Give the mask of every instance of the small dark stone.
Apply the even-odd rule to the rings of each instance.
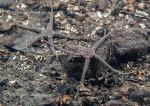
[[[71,12],[67,12],[67,16],[68,16],[72,18],[73,18],[77,15],[76,14]]]
[[[14,0],[0,0],[0,8],[8,9],[9,7],[10,6],[16,1]]]
[[[3,86],[6,86],[8,81],[7,79],[2,80],[4,79],[0,79],[0,93],[3,92],[4,88]]]
[[[121,8],[115,8],[115,9],[111,11],[111,15],[114,16],[118,16],[121,10]]]
[[[72,59],[65,63],[64,62],[64,67],[67,72],[67,76],[69,77],[73,77],[77,79],[79,81],[81,77],[82,72],[84,63],[84,58],[80,57],[76,57]],[[90,67],[89,65],[90,72],[89,70],[86,75],[86,79],[89,78],[94,78],[98,77],[99,73],[99,70],[101,66],[99,65],[99,61],[97,59],[93,58],[92,58],[90,63]]]
[[[0,86],[3,86],[7,84],[8,80],[9,79],[0,79]]]
[[[143,35],[140,31],[135,29],[131,29],[130,31],[123,30],[119,30],[113,34],[112,33],[112,37],[111,40],[109,44],[111,49],[111,53],[112,57],[115,56],[115,60],[116,58],[119,63],[124,63],[128,61],[134,61],[138,59],[140,57],[148,53],[149,45],[147,40],[146,40],[148,35],[144,35],[143,37]]]
[[[85,0],[78,0],[80,6],[84,6],[84,8],[87,4],[87,1]]]
[[[108,28],[105,26],[104,25],[101,29],[97,30],[96,34],[100,35],[102,38],[105,32],[105,36],[108,32]]]
[[[34,11],[39,10],[39,9],[41,6],[40,2],[37,2],[35,3],[27,6],[29,6],[29,9],[34,10]]]
[[[115,82],[114,81],[113,79],[105,79],[104,84],[107,88],[108,86],[108,88],[113,86]]]
[[[16,81],[15,85],[13,86],[17,89],[22,87],[19,81]]]
[[[65,14],[69,11],[67,11],[67,6],[65,4],[61,3],[58,9],[59,10],[63,11]]]
[[[103,11],[107,8],[108,4],[106,0],[97,0],[97,2],[95,4],[95,10],[98,11]]]
[[[61,63],[66,63],[69,56],[70,55],[66,55],[62,54],[63,55],[59,55],[59,57],[58,57]]]
[[[130,99],[133,101],[138,102],[140,104],[142,104],[144,102],[144,98],[150,98],[150,91],[144,90],[137,90],[129,92],[128,97]]]
[[[98,105],[94,100],[86,99],[87,100],[83,101],[83,106],[98,106]]]
[[[1,54],[0,59],[2,62],[7,62],[9,60],[9,56],[7,55],[2,55]]]

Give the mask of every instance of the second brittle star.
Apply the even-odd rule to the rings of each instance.
[[[26,47],[29,47],[36,42],[40,40],[42,41],[45,37],[49,39],[47,40],[52,43],[51,44],[55,45],[54,44],[54,38],[61,38],[73,40],[76,40],[81,41],[79,40],[86,41],[93,41],[93,40],[87,37],[78,36],[74,35],[76,36],[70,36],[60,32],[55,32],[53,29],[53,8],[51,8],[50,17],[50,22],[49,20],[48,24],[46,28],[35,28],[21,25],[17,24],[15,24],[15,26],[23,29],[33,31],[41,34],[39,34],[39,35],[32,39],[34,40],[30,43],[26,45],[28,46]],[[54,47],[50,45],[49,45],[53,53],[56,55],[56,51]]]
[[[69,51],[65,49],[63,49],[57,46],[52,44],[52,43],[45,41],[47,43],[62,51],[63,52],[65,52],[71,55],[78,56],[80,56],[84,58],[85,60],[84,67],[83,65],[83,70],[80,82],[82,83],[80,84],[83,84],[85,79],[85,76],[89,66],[90,62],[93,57],[99,60],[100,61],[111,70],[116,73],[121,74],[132,74],[130,73],[123,73],[115,69],[108,64],[102,57],[97,54],[96,53],[97,48],[112,34],[110,33],[106,35],[104,33],[104,37],[99,40],[93,44],[90,48],[78,47],[77,46],[72,48],[77,48],[77,52],[76,53]]]

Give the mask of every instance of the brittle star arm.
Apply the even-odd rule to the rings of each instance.
[[[65,39],[63,38],[73,40],[87,41],[95,41],[90,38],[82,37],[83,36],[78,36],[74,35],[76,36],[72,36],[59,32],[54,32],[53,37],[54,38],[60,38]],[[19,28],[23,28],[21,29],[32,31],[37,33],[41,33],[43,29],[43,28],[32,27],[28,26],[21,25],[16,23],[15,26]]]
[[[90,58],[85,58],[85,61],[82,74],[80,82],[78,87],[81,88],[79,87],[84,87],[83,83],[84,83],[86,73],[88,69],[90,62]],[[75,99],[76,99],[79,93],[79,89],[77,89],[77,94],[76,92]]]
[[[95,43],[92,47],[95,51],[100,45],[101,44],[112,34],[110,33],[109,32],[106,36],[106,31],[104,31],[104,37],[103,37]]]
[[[71,52],[65,49],[59,47],[53,44],[52,43],[45,40],[43,41],[50,45],[61,51],[72,55],[81,56],[80,54]]]
[[[48,41],[52,43],[54,46],[53,33],[53,8],[51,8],[50,19],[49,23],[48,23],[46,28],[40,31],[42,32],[38,35],[40,36],[35,37],[32,43],[30,44],[29,45],[29,46],[33,44],[33,43],[38,41],[39,39],[44,40],[44,36],[48,37]],[[50,45],[50,48],[55,55],[57,55],[56,51],[54,47]]]
[[[131,72],[129,73],[123,73],[118,71],[109,65],[106,61],[96,54],[95,57],[96,58],[99,60],[106,66],[114,72],[120,74],[125,74],[123,75],[128,74],[133,74]]]
[[[71,36],[73,35],[67,35],[63,33],[59,32],[55,32],[53,37],[56,38],[63,38],[73,40],[77,40],[82,41],[80,40],[85,41],[93,41],[93,40],[87,37],[88,38],[84,37],[75,35]]]
[[[83,85],[84,82],[86,73],[88,69],[88,67],[90,63],[90,58],[85,58],[85,61],[82,74],[81,79],[82,80],[80,80]]]
[[[49,39],[47,40],[50,42],[54,45],[53,34],[53,7],[51,7],[51,14],[50,12],[51,16],[50,14],[50,20],[48,24],[46,30],[46,34],[45,32],[46,35],[46,37],[47,35]],[[55,50],[54,46],[49,45],[51,46],[50,47],[53,53],[57,56],[56,50]],[[52,0],[51,3],[52,5]]]

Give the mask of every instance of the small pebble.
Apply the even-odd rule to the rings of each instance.
[[[120,102],[122,101],[116,100],[111,100],[107,102],[106,102],[104,106],[125,106],[124,103]]]
[[[7,18],[6,22],[7,20],[7,22],[11,20],[12,20],[12,16],[10,15],[8,15]]]
[[[119,17],[124,17],[124,14],[119,13]]]
[[[141,28],[145,28],[146,27],[145,24],[141,23],[139,23],[139,24]]]
[[[130,27],[128,26],[127,24],[125,27],[126,29]]]
[[[130,4],[130,5],[125,6],[123,9],[129,12],[133,13],[135,11],[135,7],[134,9],[133,5]]]
[[[23,4],[21,4],[21,9],[26,9],[27,7],[27,5]]]
[[[16,0],[0,0],[0,8],[8,9],[15,1]]]
[[[28,24],[29,26],[29,20],[22,22],[22,24],[27,26]]]
[[[98,17],[101,18],[102,18],[102,13],[99,11],[96,12]]]
[[[74,11],[78,11],[79,9],[79,7],[78,6],[74,6]]]
[[[16,80],[11,80],[13,81],[10,81],[6,84],[9,86],[14,86],[16,82]]]
[[[136,14],[134,15],[143,17],[144,16],[149,17],[149,14],[143,11],[136,10]]]
[[[138,3],[137,6],[139,9],[144,9],[145,5],[145,4],[141,2],[142,3]]]

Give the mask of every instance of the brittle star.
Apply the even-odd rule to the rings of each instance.
[[[85,62],[83,68],[83,70],[80,82],[81,82],[82,85],[84,82],[86,73],[88,69],[90,63],[90,59],[94,57],[99,60],[111,70],[116,73],[121,74],[132,74],[130,73],[123,73],[118,71],[109,65],[102,57],[97,54],[96,53],[97,48],[112,34],[110,33],[106,35],[95,43],[90,48],[86,48],[82,47],[78,48],[78,53],[75,53],[61,48],[55,45],[54,45],[51,43],[47,41],[44,42],[49,43],[47,44],[51,45],[60,50],[63,52],[65,52],[69,54],[77,56],[81,56],[85,58]],[[106,31],[105,32],[106,34]]]
[[[50,17],[50,22],[49,20],[48,24],[46,28],[33,28],[17,24],[14,25],[17,27],[22,28],[28,30],[29,30],[40,33],[37,37],[34,38],[32,43],[28,44],[27,44],[29,48],[33,43],[34,43],[40,40],[42,41],[45,37],[47,37],[49,42],[51,42],[52,45],[54,45],[54,39],[52,38],[64,38],[72,40],[76,40],[80,41],[78,40],[89,41],[93,41],[92,39],[84,37],[78,36],[69,36],[63,33],[58,32],[54,32],[53,29],[53,7],[51,8]],[[55,49],[54,47],[50,45],[50,47],[52,51],[55,55],[57,54]]]

